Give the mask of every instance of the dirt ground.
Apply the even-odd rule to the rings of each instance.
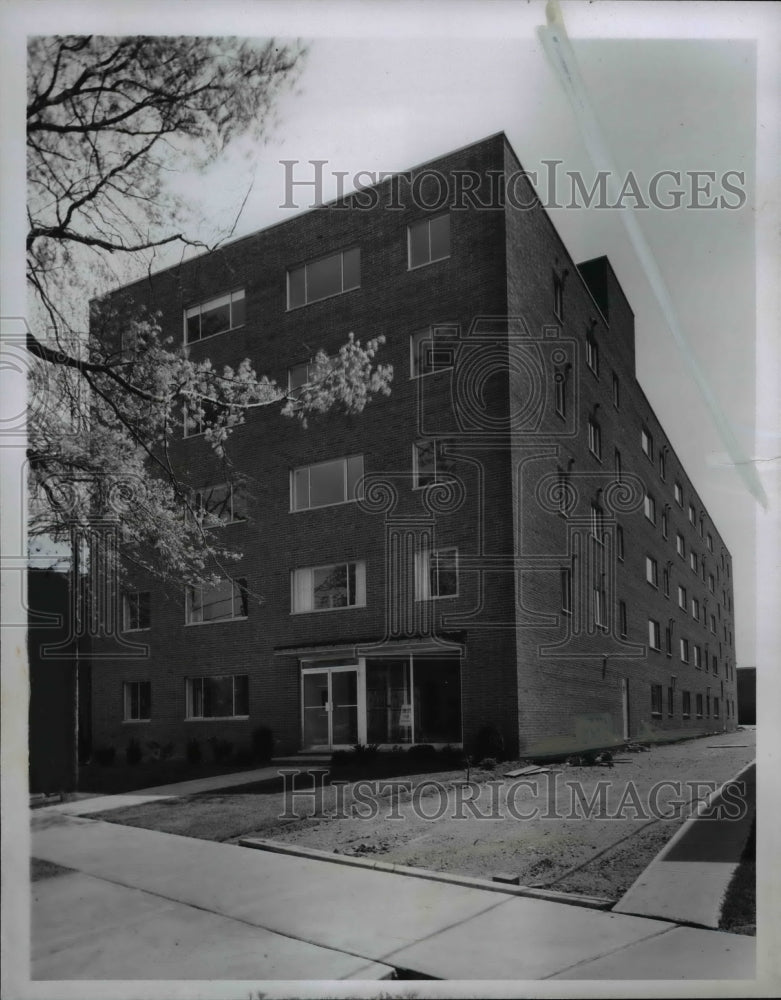
[[[753,729],[651,748],[645,752],[616,754],[613,768],[554,765],[547,772],[512,778],[504,776],[508,766],[500,765],[495,772],[473,772],[467,787],[463,770],[326,787],[322,799],[300,794],[286,800],[280,790],[244,789],[166,801],[103,814],[104,820],[234,843],[240,836],[256,836],[348,855],[489,878],[497,873],[519,876],[520,883],[618,900],[691,812],[693,803],[734,775],[755,757]]]

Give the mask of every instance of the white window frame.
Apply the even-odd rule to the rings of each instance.
[[[572,615],[573,611],[572,606],[572,598],[573,594],[572,587],[572,570],[568,567],[561,567],[560,572],[561,600],[561,609],[564,614]]]
[[[185,677],[185,721],[193,721],[206,722],[249,719],[249,711],[245,714],[236,714],[236,677],[247,677],[247,697],[249,702],[249,674],[237,674],[201,675],[194,677]],[[194,695],[193,688],[194,683],[200,682],[202,688],[204,680],[223,679],[228,677],[232,679],[232,703],[233,713],[229,715],[218,716],[193,714]],[[201,702],[204,697],[201,693]]]
[[[683,489],[682,485],[678,480],[674,484],[674,498],[677,504],[682,508],[683,506]]]
[[[218,586],[227,581],[232,582],[231,609],[232,613],[219,618],[203,619],[194,618],[198,605],[194,605],[193,597],[198,590],[200,597],[200,607],[203,608],[203,595],[205,590],[214,589],[203,585],[188,586],[185,591],[185,626],[197,626],[210,625],[232,621],[240,621],[247,620],[249,616],[246,612],[248,599],[247,588],[247,582],[245,578],[233,578],[225,577],[220,579]]]
[[[643,452],[650,461],[653,461],[654,454],[653,437],[646,427],[642,427],[641,430],[641,448]]]
[[[654,650],[661,651],[661,627],[659,621],[649,618],[648,621],[648,631],[649,647]]]
[[[687,663],[689,662],[689,640],[686,638],[681,638],[679,641],[680,654],[680,658],[682,662]]]
[[[698,644],[694,644],[692,648],[693,652],[693,666],[697,669],[701,669],[702,665],[701,648]]]
[[[676,534],[676,550],[677,554],[680,558],[685,560],[686,551],[685,540],[683,535],[678,531]]]
[[[688,507],[688,519],[690,524],[695,525],[696,523],[696,508],[691,502]]]
[[[434,550],[421,550],[415,554],[415,596],[417,601],[430,600],[444,600],[458,598],[460,589],[459,555],[458,548],[454,546],[448,546]],[[455,555],[455,567],[456,589],[455,593],[449,594],[432,593],[431,581],[432,577],[432,556],[439,558],[446,553]]]
[[[205,495],[211,496],[217,491],[226,490],[226,499],[229,504],[229,510],[230,516],[228,520],[213,514],[213,510],[208,512],[223,525],[247,522],[248,514],[241,516],[236,516],[236,494],[243,495],[246,502],[250,498],[244,489],[239,487],[238,492],[233,483],[220,483],[207,487],[202,487],[193,493],[193,507],[196,519],[201,520],[205,517],[206,510],[204,504]]]
[[[122,632],[137,632],[148,631],[151,627],[151,597],[149,591],[125,591],[122,596]],[[139,599],[145,595],[149,600],[149,605],[147,608],[147,613],[149,617],[149,624],[131,627],[129,623],[132,611],[131,604],[133,598]],[[136,613],[140,621],[140,608],[136,608]]]
[[[696,550],[690,550],[689,557],[690,568],[696,575],[698,572],[698,556]]]
[[[334,253],[330,253],[308,261],[295,267],[288,268],[286,273],[287,305],[288,312],[305,307],[313,303],[329,299],[361,287],[361,252],[359,246],[353,246]],[[314,298],[309,298],[308,287],[308,269],[314,265],[338,258],[340,261],[340,288],[336,291]],[[358,277],[357,284],[345,287],[344,255],[351,253],[358,253]],[[304,301],[295,305],[291,305],[291,275],[303,270],[304,274]]]
[[[147,722],[151,721],[152,713],[151,707],[152,703],[151,680],[123,681],[123,722],[128,723]],[[142,684],[149,685],[149,715],[141,715],[141,700],[140,687]],[[138,688],[137,698],[138,710],[139,714],[135,716],[132,713],[132,688]]]
[[[650,493],[646,493],[644,499],[644,515],[649,522],[655,525],[656,523],[656,505],[654,497]]]
[[[691,597],[691,614],[694,619],[699,622],[700,618],[700,607],[699,600],[695,597]]]
[[[183,319],[184,345],[198,343],[204,340],[230,332],[245,325],[246,319],[239,323],[233,323],[234,302],[244,301],[246,310],[246,303],[245,288],[240,288],[198,303],[184,310]],[[229,327],[190,341],[188,337],[188,319],[196,315],[202,317],[204,310],[227,304],[229,307],[230,318]]]
[[[678,585],[678,603],[679,607],[684,611],[688,611],[688,597],[686,587],[682,585]]]
[[[293,468],[290,473],[290,513],[298,513],[304,511],[326,508],[354,502],[361,499],[363,495],[360,484],[365,472],[365,467],[363,463],[364,456],[360,454],[353,454]],[[335,465],[340,462],[343,464],[343,487],[344,499],[324,504],[311,505],[311,470],[328,465]],[[308,502],[306,506],[296,506],[296,473],[308,472],[307,486]],[[355,495],[351,497],[348,493],[348,462],[359,458],[361,462],[361,474],[357,477]]]
[[[444,455],[439,455],[445,446],[441,440],[435,439],[427,441],[413,441],[412,450],[413,489],[423,489],[435,483],[446,482],[453,478],[452,473],[448,470],[440,472],[438,465],[440,461],[447,462],[452,461]],[[425,472],[424,475],[433,475],[430,483],[420,484],[420,472],[419,453],[422,448],[434,444],[434,468],[433,473]]]
[[[596,340],[592,333],[586,334],[586,362],[588,367],[597,378],[599,375],[599,348]]]
[[[346,561],[315,566],[301,567],[291,570],[291,614],[315,614],[345,611],[366,607],[366,560],[344,560]],[[348,604],[319,608],[315,608],[314,575],[317,571],[332,571],[345,566],[348,586]],[[349,589],[351,565],[354,569],[355,592],[351,595]],[[355,599],[350,602],[351,596]]]
[[[450,258],[451,254],[451,237],[450,212],[445,212],[407,225],[408,270],[416,270]],[[441,256],[431,257],[431,224],[436,222],[443,218],[448,218],[448,253]],[[427,260],[416,264],[412,264],[412,231],[426,227],[429,256]]]
[[[658,588],[658,561],[652,557],[646,555],[646,582],[653,586],[654,588]]]
[[[589,449],[596,458],[601,461],[601,428],[598,422],[592,418],[588,419],[588,437]]]

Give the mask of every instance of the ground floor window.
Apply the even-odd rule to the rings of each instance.
[[[398,659],[369,659],[366,664],[366,708],[367,742],[372,743],[395,744],[424,743],[455,743],[461,741],[461,682],[459,661],[433,658],[406,657]]]
[[[123,683],[124,721],[145,721],[151,719],[151,681],[133,681]]]
[[[186,678],[186,715],[187,719],[247,717],[249,713],[248,675],[220,675],[191,678]]]
[[[652,716],[661,716],[662,712],[662,685],[651,685],[651,710]]]

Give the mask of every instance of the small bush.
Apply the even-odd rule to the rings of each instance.
[[[434,759],[437,754],[436,748],[431,744],[414,744],[408,751],[410,758],[421,761]]]
[[[187,742],[186,749],[186,758],[189,764],[194,765],[201,764],[203,758],[201,745],[199,739],[193,738]]]
[[[460,748],[448,744],[440,749],[439,753],[444,763],[449,765],[458,766],[462,765],[464,760],[464,751]]]
[[[126,763],[131,766],[135,766],[141,762],[143,754],[139,741],[134,738],[129,740],[125,752]]]
[[[346,766],[354,757],[353,751],[349,751],[342,749],[333,751],[331,758],[331,764],[333,767]]]
[[[110,766],[115,763],[116,755],[116,748],[112,746],[96,747],[93,752],[93,756],[96,762],[102,766]]]
[[[273,755],[275,742],[273,732],[270,727],[263,725],[255,728],[252,734],[252,750],[254,759],[261,763],[267,763],[272,759]]]
[[[471,754],[475,761],[479,761],[490,757],[498,761],[506,759],[505,755],[504,738],[495,725],[487,724],[478,731],[471,748]]]
[[[379,755],[379,748],[378,744],[355,744],[352,749],[352,753],[365,759]]]
[[[209,743],[212,749],[213,758],[216,763],[222,763],[230,760],[234,749],[234,745],[231,741],[214,736],[209,738]]]
[[[175,746],[173,742],[169,742],[163,745],[160,752],[161,756],[161,759],[166,760],[174,756]]]
[[[498,763],[496,759],[492,757],[487,757],[480,761],[478,766],[484,770],[492,771],[496,769]]]

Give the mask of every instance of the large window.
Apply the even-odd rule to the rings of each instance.
[[[687,593],[686,588],[682,585],[678,585],[678,599],[679,607],[686,612],[687,608]]]
[[[246,579],[222,579],[217,584],[191,587],[186,588],[185,624],[197,624],[246,618],[248,614],[248,597]]]
[[[458,660],[411,658],[405,657],[394,659],[368,659],[366,663],[366,707],[367,739],[370,744],[461,743],[461,701],[460,664]]]
[[[689,641],[685,638],[680,638],[680,657],[682,661],[688,663],[689,661]]]
[[[656,560],[649,556],[646,556],[646,581],[656,588],[658,585],[658,564]]]
[[[128,592],[123,595],[123,631],[129,632],[149,629],[151,625],[150,592]]]
[[[678,505],[682,507],[683,505],[683,490],[682,486],[680,482],[676,481],[674,485],[674,494],[675,500]]]
[[[701,647],[695,643],[692,648],[693,656],[693,664],[696,669],[701,669],[702,665],[701,658]]]
[[[685,558],[685,542],[684,538],[681,533],[676,533],[676,551],[679,557]]]
[[[185,343],[192,343],[243,325],[245,321],[245,293],[242,289],[202,302],[184,311],[184,333]]]
[[[651,687],[651,714],[655,717],[660,717],[662,714],[662,686],[654,683]]]
[[[216,520],[226,524],[247,520],[247,502],[248,498],[246,492],[241,486],[229,484],[221,484],[216,486],[201,489],[194,494],[194,509],[199,520],[207,519],[212,521]]]
[[[147,721],[151,719],[151,681],[133,681],[123,683],[123,717],[125,722],[138,721]]]
[[[408,250],[409,270],[450,257],[450,218],[448,213],[408,226]]]
[[[453,364],[453,328],[445,327],[431,327],[414,332],[410,338],[410,373],[413,378],[452,368]],[[448,338],[448,346],[439,346],[445,339]]]
[[[366,603],[365,562],[358,561],[314,567],[306,567],[297,569],[292,572],[292,613],[332,610],[351,607],[364,607]]]
[[[359,482],[363,476],[363,455],[358,455],[319,463],[293,470],[291,474],[291,505],[293,512],[352,501],[360,498]]]
[[[422,488],[432,483],[449,479],[452,471],[453,462],[445,454],[445,448],[441,441],[430,440],[417,442],[413,445],[413,482],[414,488]]]
[[[352,248],[289,270],[287,275],[288,309],[292,309],[360,287],[360,248]]]
[[[649,646],[655,650],[660,650],[661,636],[660,625],[658,621],[650,619],[648,621],[648,626]]]
[[[292,391],[306,385],[311,381],[312,362],[303,362],[288,368],[288,390]]]
[[[646,494],[644,500],[644,512],[645,516],[651,523],[656,524],[656,506],[654,498],[650,494]]]
[[[458,551],[455,547],[436,550],[431,552],[423,551],[416,554],[416,599],[420,600],[457,597],[458,593]]]
[[[186,719],[210,719],[245,718],[249,716],[249,679],[247,673],[237,675],[221,675],[186,678]]]
[[[653,460],[653,438],[650,432],[646,428],[642,428],[641,433],[641,444],[644,454],[651,460]]]

